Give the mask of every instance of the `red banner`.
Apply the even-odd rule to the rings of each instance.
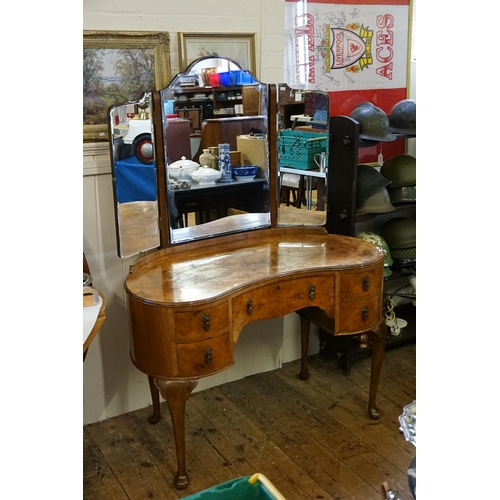
[[[407,97],[407,88],[409,32],[409,0],[387,0],[383,1],[357,0],[334,1],[330,0],[285,0],[285,81],[291,88],[321,90],[330,94],[330,115],[349,115],[359,103],[368,101],[379,107],[388,114],[394,105]],[[384,143],[384,156],[399,154],[405,146],[401,140],[394,143]],[[370,151],[360,151],[366,161],[374,161],[380,151],[380,146]]]

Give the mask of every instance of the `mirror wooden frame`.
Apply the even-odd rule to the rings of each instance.
[[[192,44],[203,44],[205,49],[210,49],[210,44],[228,44],[224,52],[216,55],[232,59],[244,68],[249,70],[256,76],[256,33],[188,33],[178,32],[179,67],[181,72],[187,68],[191,62],[202,57],[212,55],[211,53],[203,54],[197,53],[194,57],[190,57],[189,49]],[[247,61],[238,60],[237,54],[235,51],[235,46],[244,44],[245,48]]]
[[[170,53],[170,36],[168,32],[132,31],[95,31],[83,30],[83,49],[153,49],[154,61],[155,83],[155,90],[159,90],[167,86],[171,80]],[[96,125],[83,125],[83,142],[98,142],[109,141],[109,132],[107,123]]]

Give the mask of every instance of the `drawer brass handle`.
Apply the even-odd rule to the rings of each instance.
[[[361,316],[363,321],[366,321],[368,318],[368,307],[364,306],[361,310]]]
[[[208,332],[210,329],[210,320],[211,318],[209,314],[204,314],[202,318],[203,326],[204,330]]]
[[[212,361],[212,350],[210,347],[208,347],[204,349],[205,360],[208,365],[210,365]]]
[[[316,287],[314,285],[310,285],[308,288],[309,294],[309,298],[313,301],[316,295],[315,292],[316,291]]]
[[[253,303],[251,299],[249,299],[246,304],[247,312],[247,314],[251,316],[253,312]]]
[[[364,276],[362,280],[363,287],[364,291],[368,291],[369,287],[369,278],[368,276]]]

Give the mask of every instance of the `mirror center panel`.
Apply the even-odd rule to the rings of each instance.
[[[269,227],[271,221],[268,137],[268,86],[257,81],[254,76],[231,60],[219,57],[206,57],[193,62],[184,73],[177,75],[168,87],[160,92],[161,97],[167,198],[169,218],[170,243],[174,244],[234,232]]]

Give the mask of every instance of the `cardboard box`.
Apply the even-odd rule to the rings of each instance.
[[[241,166],[241,152],[239,151],[230,151],[230,159],[231,165],[232,167],[237,166]]]
[[[236,137],[237,143],[237,150],[241,152],[241,165],[255,165],[259,166],[259,172],[256,177],[263,178],[267,178],[268,162],[267,138],[255,138],[248,135],[241,135]]]

